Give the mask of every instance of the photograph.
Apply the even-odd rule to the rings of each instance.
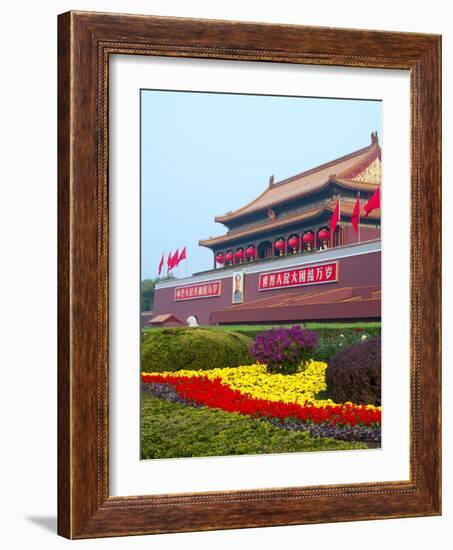
[[[233,272],[233,286],[232,303],[243,303],[244,299],[244,272]]]
[[[383,152],[382,101],[374,99],[269,95],[152,89],[140,89],[141,258],[140,367],[140,460],[375,449],[381,448],[381,197]]]

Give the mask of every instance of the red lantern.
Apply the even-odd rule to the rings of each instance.
[[[235,252],[235,257],[238,261],[242,261],[244,257],[244,250],[241,248]]]
[[[223,253],[218,253],[215,257],[215,261],[219,264],[223,264],[224,262],[224,257]]]
[[[247,258],[254,259],[255,257],[255,247],[251,245],[246,249],[246,254]]]
[[[302,239],[305,244],[312,244],[314,239],[313,233],[309,232],[308,232],[303,235]]]
[[[284,240],[282,239],[280,239],[275,242],[275,248],[281,252],[284,250],[285,244]]]
[[[230,251],[227,251],[226,255],[225,253],[225,260],[228,262],[232,262],[234,257],[233,253],[230,249]]]
[[[299,245],[299,237],[295,235],[293,235],[288,241],[289,246],[294,249],[297,249]]]
[[[318,238],[322,241],[326,241],[329,239],[330,235],[330,234],[329,230],[325,229],[325,228],[318,232]]]

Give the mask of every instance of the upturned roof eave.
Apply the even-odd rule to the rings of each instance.
[[[282,199],[262,208],[257,209],[252,212],[247,212],[247,214],[252,213],[256,213],[261,211],[265,211],[276,206],[292,201],[296,199],[316,193],[328,188],[330,184],[334,183],[346,189],[355,191],[367,191],[372,192],[380,185],[369,182],[361,182],[333,175],[326,180],[326,181],[319,185],[319,187],[306,191],[301,192],[288,198]],[[225,223],[227,220],[220,219],[223,217],[215,217],[215,222]],[[228,221],[232,221],[233,219],[237,219],[241,216],[228,218]]]
[[[268,205],[251,209],[251,207],[259,201],[263,197],[275,188],[286,184],[296,180],[316,173],[329,167],[334,169],[335,165],[339,164],[351,158],[358,157],[365,153],[368,150],[370,154],[364,159],[358,160],[356,165],[349,167],[345,174],[354,172],[356,168],[363,168],[372,156],[374,159],[376,153],[380,155],[380,147],[378,143],[372,143],[371,145],[329,162],[290,177],[276,183],[271,187],[266,188],[263,192],[254,199],[242,207],[227,214],[217,216],[213,219],[217,222],[225,224],[242,216],[258,212],[295,199],[304,196],[320,191],[333,178],[329,178],[315,187],[309,190],[303,190],[279,201],[274,201]],[[345,180],[344,171],[338,175],[338,179]]]
[[[255,228],[236,233],[224,235],[207,239],[203,239],[198,241],[199,246],[203,246],[209,248],[220,245],[225,245],[241,238],[252,237],[253,235],[273,230],[278,228],[316,218],[326,212],[333,212],[335,205],[335,201],[331,201],[330,203],[325,204],[318,208],[310,211],[286,218],[277,220],[260,225]],[[380,210],[375,210],[368,215],[366,219],[375,220],[380,220]],[[352,212],[351,213],[343,214],[344,215],[350,216]],[[362,215],[361,218],[366,217]]]

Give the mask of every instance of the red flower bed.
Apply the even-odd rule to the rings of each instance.
[[[235,412],[246,415],[254,416],[284,418],[296,418],[303,421],[310,421],[314,423],[320,423],[327,422],[331,424],[338,424],[354,426],[358,424],[368,426],[381,423],[381,410],[367,409],[365,405],[360,406],[351,404],[326,406],[322,407],[307,403],[303,405],[292,403],[277,402],[254,398],[237,390],[232,389],[218,378],[211,380],[204,376],[189,377],[154,374],[144,374],[141,379],[145,383],[170,383],[183,398],[213,408],[218,408],[228,412]]]

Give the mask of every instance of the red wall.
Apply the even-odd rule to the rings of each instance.
[[[312,292],[317,288],[326,289],[356,286],[381,285],[381,253],[378,251],[339,259],[339,278],[338,282],[319,285],[264,291],[258,291],[258,283],[259,273],[245,273],[245,301],[254,300],[268,296],[273,293],[301,294],[307,292]],[[175,286],[171,287],[156,289],[155,294],[153,311],[154,315],[172,313],[185,322],[189,315],[195,315],[200,324],[209,324],[211,312],[219,310],[232,305],[231,297],[232,291],[232,277],[222,278],[222,292],[220,297],[201,298],[175,302],[174,297]],[[263,272],[281,269],[276,261],[271,268],[267,267]],[[212,281],[216,280],[215,274],[213,274]],[[197,282],[196,278],[193,278],[193,283]],[[326,263],[321,260],[317,263]]]

